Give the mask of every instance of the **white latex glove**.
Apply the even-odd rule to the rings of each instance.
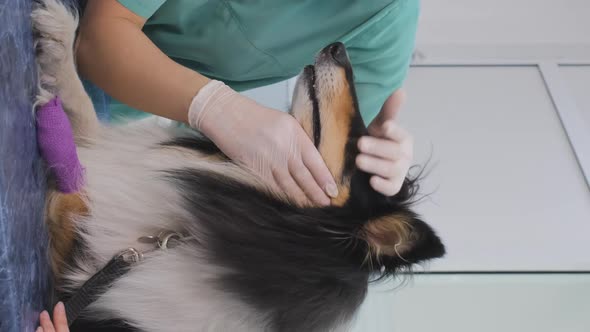
[[[319,153],[298,122],[289,114],[265,107],[231,89],[222,82],[212,80],[200,90],[191,103],[189,110],[189,124],[209,138],[230,158],[254,171],[275,190],[282,192],[300,204],[330,205],[330,197],[336,197],[338,193],[336,185],[332,176]]]

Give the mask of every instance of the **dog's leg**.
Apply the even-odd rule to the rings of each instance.
[[[75,239],[75,221],[79,218],[88,215],[87,203],[82,193],[66,194],[55,191],[48,193],[46,204],[46,222],[49,229],[50,237],[50,249],[51,265],[54,275],[59,277],[63,270],[64,265],[67,263],[72,251]]]
[[[37,53],[37,58],[39,82],[39,93],[35,104],[43,105],[56,96],[60,97],[73,129],[75,139],[77,144],[84,144],[86,139],[93,139],[97,134],[99,125],[91,99],[86,92],[76,71],[74,55],[75,32],[78,25],[78,17],[60,2],[56,0],[43,0],[36,4],[32,14],[33,25],[36,35],[35,42]]]
[[[31,15],[35,33],[35,45],[37,53],[37,62],[39,82],[39,91],[35,104],[44,105],[56,96],[60,97],[73,130],[74,137],[77,145],[84,144],[97,135],[99,125],[93,105],[80,80],[76,71],[74,59],[74,49],[75,32],[78,22],[77,16],[57,0],[44,0],[37,2]],[[67,261],[73,247],[76,229],[76,222],[80,217],[88,214],[88,205],[85,197],[81,192],[69,194],[48,190],[46,205],[46,220],[50,234],[50,253],[52,269],[55,276],[59,278],[64,265]]]

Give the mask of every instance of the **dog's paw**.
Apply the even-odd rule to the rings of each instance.
[[[38,83],[39,89],[35,104],[42,105],[48,102],[56,96],[60,74],[69,61],[73,61],[72,57],[75,38],[75,32],[78,25],[78,16],[58,0],[42,0],[35,3],[31,16],[35,41],[36,58],[38,71]]]

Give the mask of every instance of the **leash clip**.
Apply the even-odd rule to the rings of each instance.
[[[159,233],[157,237],[157,244],[160,249],[165,250],[166,250],[175,246],[176,245],[171,245],[170,239],[171,240],[181,241],[181,235],[173,231],[168,231],[164,230]]]
[[[124,261],[128,263],[136,263],[142,260],[143,260],[143,254],[134,248],[131,248],[131,247],[124,250],[117,255],[117,258],[121,258]]]
[[[182,238],[180,234],[176,232],[168,230],[163,230],[158,233],[157,237],[152,235],[140,237],[137,241],[141,243],[155,244],[158,249],[166,250],[172,248],[178,244],[173,244],[173,240],[177,242],[181,240]]]

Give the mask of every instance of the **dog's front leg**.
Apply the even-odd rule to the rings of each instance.
[[[57,0],[44,0],[37,3],[32,13],[33,26],[36,34],[35,41],[36,46],[39,82],[39,93],[36,104],[42,105],[47,103],[56,96],[60,97],[72,127],[77,144],[83,144],[97,135],[99,124],[92,102],[85,90],[76,70],[74,58],[74,50],[75,32],[78,25],[78,17]]]

